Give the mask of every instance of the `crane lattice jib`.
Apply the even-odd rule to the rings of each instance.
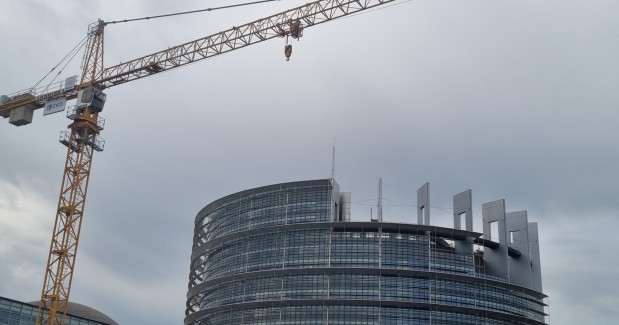
[[[299,20],[305,29],[309,27],[355,13],[370,8],[394,1],[395,0],[365,0],[361,1],[341,0],[328,0],[310,3],[281,13],[245,24],[155,53],[130,61],[106,68],[103,74],[103,79],[97,82],[99,87],[106,88],[126,82],[146,77],[156,73],[173,69],[270,39],[289,35],[291,28],[290,23]]]

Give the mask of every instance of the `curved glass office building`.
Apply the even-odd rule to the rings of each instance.
[[[418,190],[418,224],[390,223],[379,220],[364,222],[350,222],[351,193],[341,193],[335,180],[326,179],[272,185],[235,193],[213,202],[200,211],[196,219],[185,324],[355,324],[545,324],[545,296],[542,292],[536,224],[526,221],[526,211],[506,213],[503,200],[483,204],[484,234],[472,231],[471,190],[454,195],[454,228],[430,226],[429,218],[429,183]]]
[[[0,296],[0,325],[36,325],[39,301],[26,303]],[[69,302],[65,321],[64,325],[117,325],[119,324],[103,313],[93,308],[77,303]],[[47,309],[43,313],[47,315]]]

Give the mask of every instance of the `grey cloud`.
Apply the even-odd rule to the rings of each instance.
[[[551,322],[559,324],[612,324],[619,313],[612,303],[617,262],[611,250],[616,244],[609,229],[616,229],[619,153],[617,146],[619,47],[616,43],[619,5],[614,1],[500,1],[486,2],[416,1],[308,29],[300,42],[296,42],[290,63],[283,60],[283,40],[273,40],[172,72],[109,89],[106,109],[105,151],[95,156],[72,298],[101,310],[122,324],[170,324],[183,322],[193,218],[202,206],[222,196],[245,189],[285,181],[330,177],[332,140],[336,138],[336,178],[344,190],[352,191],[353,201],[377,198],[377,177],[383,177],[385,198],[414,205],[416,189],[426,181],[432,182],[433,219],[438,224],[450,225],[451,195],[472,187],[476,215],[481,215],[481,203],[505,197],[509,211],[528,209],[530,218],[540,224],[545,291],[551,295]],[[0,40],[11,45],[0,63],[0,90],[2,94],[28,87],[83,37],[87,25],[99,18],[124,18],[161,13],[177,7],[142,1],[122,5],[102,1],[74,4],[50,11],[39,1],[0,4]],[[19,187],[27,184],[42,197],[48,197],[46,218],[53,219],[65,150],[57,141],[58,132],[70,122],[59,114],[43,118],[38,111],[33,124],[18,129],[0,120],[0,180]],[[106,66],[272,13],[298,4],[286,2],[188,19],[109,27],[106,36]],[[46,246],[27,245],[19,254],[0,255],[0,295],[25,301],[37,300],[44,267],[35,255],[45,255]],[[415,222],[413,206],[388,207],[385,219]],[[38,279],[20,279],[5,268],[8,263],[32,267]],[[369,206],[357,204],[353,209],[353,220],[369,219]],[[0,238],[13,244],[36,241],[32,234]],[[198,8],[200,2],[181,2],[177,5]],[[591,304],[583,306],[583,297],[591,297]]]

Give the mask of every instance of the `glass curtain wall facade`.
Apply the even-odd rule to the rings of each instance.
[[[544,324],[544,294],[511,284],[505,279],[485,275],[475,254],[458,253],[446,241],[480,236],[468,231],[421,225],[369,222],[342,221],[339,186],[332,179],[272,185],[234,194],[209,204],[197,215],[192,258],[185,324],[356,324]]]
[[[0,298],[0,325],[35,325],[38,311],[38,306],[33,305],[1,297]],[[72,315],[67,315],[65,325],[118,325],[114,322],[106,322],[104,323]]]

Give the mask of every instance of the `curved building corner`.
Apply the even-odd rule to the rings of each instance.
[[[482,205],[483,233],[473,231],[471,190],[454,195],[454,228],[432,226],[430,222],[429,183],[424,184],[417,193],[417,224],[376,221],[360,222],[350,220],[351,193],[340,192],[338,184],[330,179],[323,179],[270,185],[240,192],[218,199],[205,207],[197,214],[191,259],[185,325],[248,324],[463,324],[546,324],[547,297],[542,292],[537,224],[528,222],[526,211],[506,213],[503,199]]]

